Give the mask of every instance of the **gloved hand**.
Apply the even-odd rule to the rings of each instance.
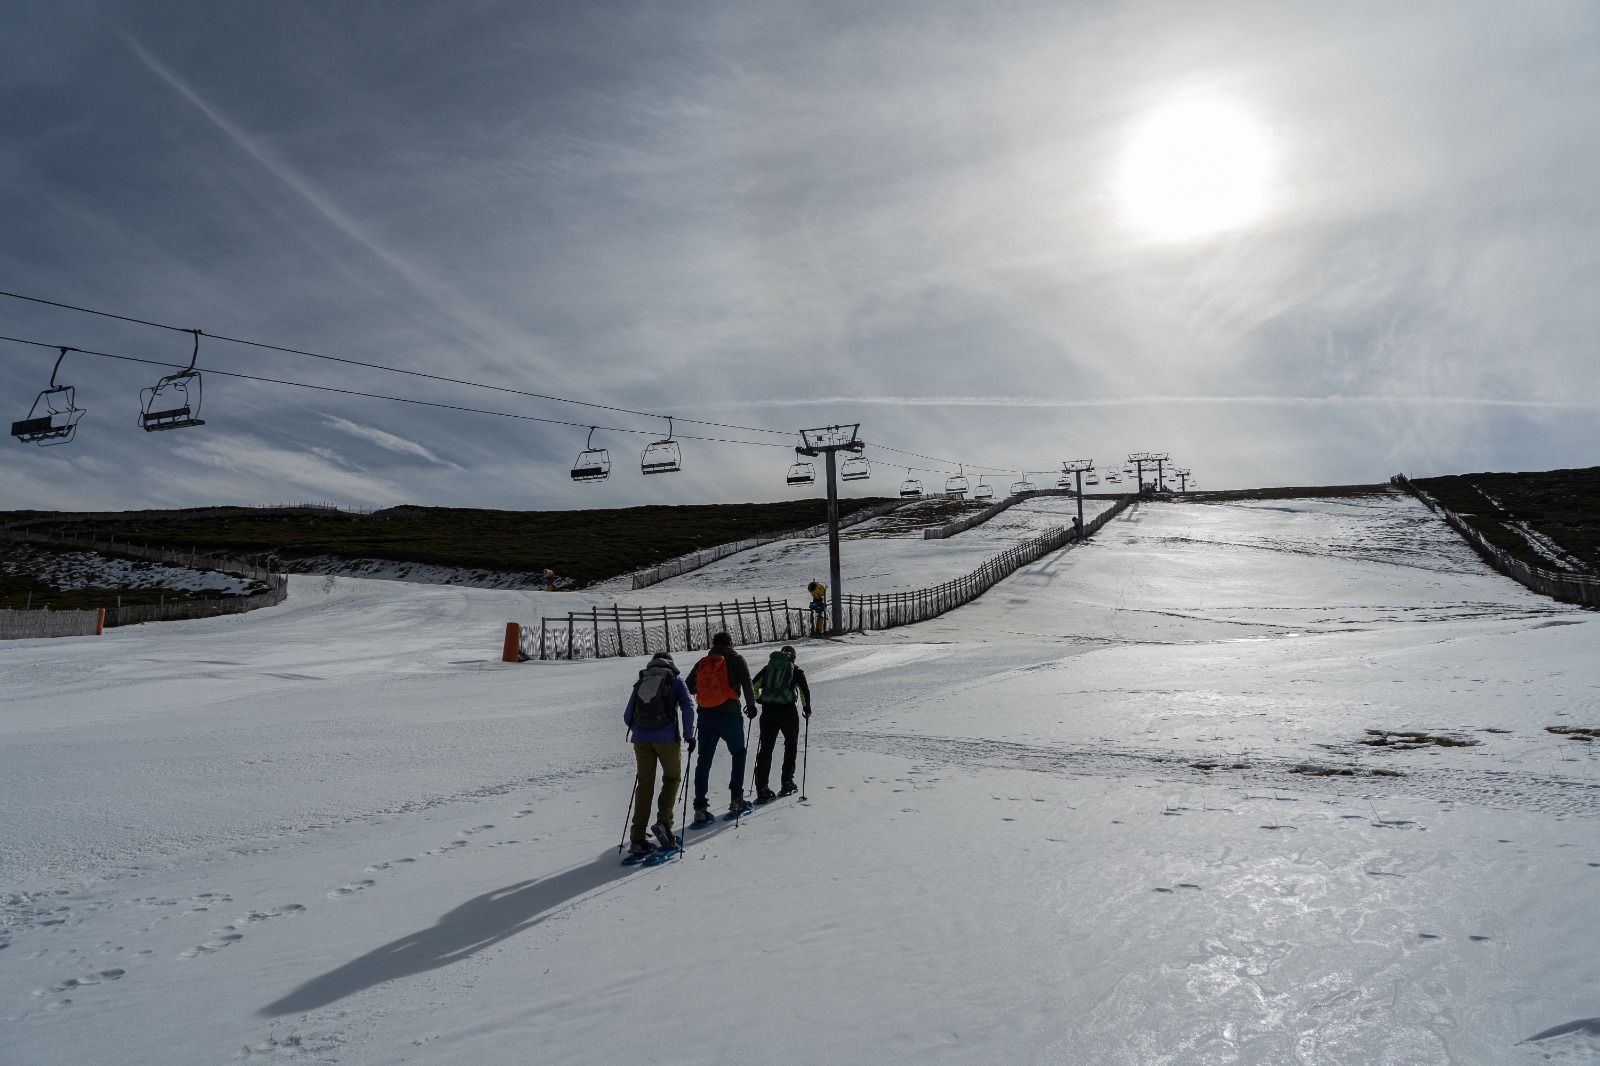
[[[808,705],[803,711],[803,717],[809,719],[813,713],[811,709]]]
[[[696,746],[696,739],[692,737],[687,739],[686,743],[687,747],[687,751],[690,755],[694,753]]]
[[[754,719],[758,713],[757,709],[753,706],[746,706],[744,713],[747,718]]]

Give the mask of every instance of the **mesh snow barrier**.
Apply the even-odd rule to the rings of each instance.
[[[1391,483],[1413,495],[1454,529],[1491,567],[1534,591],[1562,601],[1590,607],[1600,607],[1600,578],[1571,572],[1534,567],[1490,543],[1458,515],[1434,499],[1402,474],[1391,477]]]
[[[81,610],[30,610],[0,609],[0,639],[21,639],[96,635],[100,628],[101,611],[97,609]]]
[[[809,634],[809,610],[794,607],[782,601],[752,599],[725,603],[652,607],[625,607],[618,605],[541,619],[538,626],[521,625],[518,646],[521,661],[642,656],[659,651],[677,652],[709,648],[713,634],[727,631],[739,645],[799,639]]]
[[[727,543],[687,555],[634,574],[632,578],[631,589],[636,590],[654,585],[673,577],[696,570],[719,560],[747,550],[783,540],[806,539],[826,534],[829,528],[825,522],[802,529]],[[906,505],[904,499],[855,511],[840,521],[840,528],[846,528],[885,514]]]
[[[18,530],[0,530],[0,538],[19,543],[35,543],[148,560],[191,569],[223,572],[264,583],[267,587],[264,591],[244,596],[230,596],[212,599],[175,600],[167,603],[106,608],[105,627],[236,614],[282,603],[288,596],[288,576],[254,562],[200,553],[193,549],[186,552],[73,535],[28,533]],[[42,612],[26,611],[17,614],[37,614]],[[83,613],[58,611],[51,614]],[[69,635],[65,634],[27,634],[32,635]],[[0,629],[0,637],[7,635]]]
[[[507,636],[501,658],[520,661],[641,656],[660,650],[677,651],[707,649],[714,632],[727,631],[740,645],[795,640],[811,635],[812,616],[809,608],[798,608],[782,601],[752,599],[727,603],[649,607],[612,606],[541,619],[537,627],[512,623],[516,634]],[[846,631],[885,629],[930,619],[976,598],[1014,571],[1078,539],[1073,527],[1063,527],[1020,544],[991,559],[971,573],[936,587],[899,593],[844,596],[841,600]],[[1083,536],[1086,540],[1139,497],[1127,494],[1086,525]]]
[[[1078,539],[1077,531],[1069,525],[1024,542],[989,560],[973,572],[935,587],[902,592],[861,595],[846,594],[842,599],[845,628],[851,631],[878,630],[925,621],[972,601],[1023,566],[1032,563]],[[1086,540],[1138,498],[1130,493],[1119,498],[1115,504],[1085,525],[1082,537]]]
[[[1046,489],[1015,494],[987,508],[942,526],[929,527],[924,530],[924,539],[944,539],[969,530],[987,521],[1018,503],[1034,498],[1045,497],[1074,496],[1075,491],[1067,489]]]

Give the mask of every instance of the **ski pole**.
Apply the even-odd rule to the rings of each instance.
[[[806,772],[808,764],[808,755],[809,723],[810,713],[805,716],[802,763],[802,780],[799,800],[804,803],[807,799],[805,792]],[[807,711],[811,709],[808,704]]]
[[[631,816],[636,797],[639,780],[639,773],[637,768],[633,789],[630,793],[630,797],[621,837],[617,850],[620,855],[627,840],[631,820]]]
[[[688,827],[687,812],[689,785],[689,763],[693,748],[684,756],[684,764],[680,770],[680,788],[682,792],[682,806],[678,830],[680,859],[686,847],[687,839],[686,831]],[[697,746],[698,720],[697,718],[694,737],[691,737],[691,744]]]

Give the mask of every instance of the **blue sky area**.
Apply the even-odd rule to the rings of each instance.
[[[1600,7],[1592,3],[841,3],[84,3],[20,0],[0,37],[0,289],[218,334],[643,411],[776,430],[851,420],[876,444],[997,471],[1165,450],[1210,487],[1368,482],[1391,475],[1600,464]],[[204,340],[198,366],[572,422],[576,427],[475,415],[217,377],[205,380],[205,427],[149,435],[138,428],[139,393],[161,369],[69,353],[60,373],[86,411],[73,444],[47,450],[5,441],[0,506],[83,509],[290,501],[549,508],[784,498],[787,437],[677,422],[677,432],[779,445],[685,442],[682,474],[641,478],[637,453],[664,422]],[[0,298],[0,335],[183,364],[191,341],[181,334]],[[0,341],[0,396],[19,420],[49,379],[54,350]],[[574,486],[567,473],[592,423],[644,433],[597,432],[616,465],[610,481]],[[875,447],[875,476],[851,491],[889,495],[918,459]]]

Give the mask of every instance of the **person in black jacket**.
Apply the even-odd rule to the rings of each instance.
[[[787,645],[770,656],[768,662],[753,680],[753,688],[761,709],[759,742],[755,765],[756,803],[763,803],[798,791],[794,781],[799,723],[797,708],[803,707],[803,717],[811,717],[811,696],[804,672],[795,664],[796,654],[794,647]],[[768,785],[774,746],[780,732],[784,737],[785,749],[780,778],[780,792],[774,793]]]
[[[749,670],[745,660],[734,650],[731,635],[721,631],[713,637],[711,649],[692,669],[687,679],[687,689],[696,696],[700,711],[699,726],[700,740],[695,770],[694,825],[706,825],[712,820],[707,797],[712,760],[719,739],[728,746],[731,759],[729,814],[739,815],[752,807],[743,795],[743,777],[746,755],[746,742],[740,719],[740,697],[742,693],[745,715],[753,719],[757,714]]]

